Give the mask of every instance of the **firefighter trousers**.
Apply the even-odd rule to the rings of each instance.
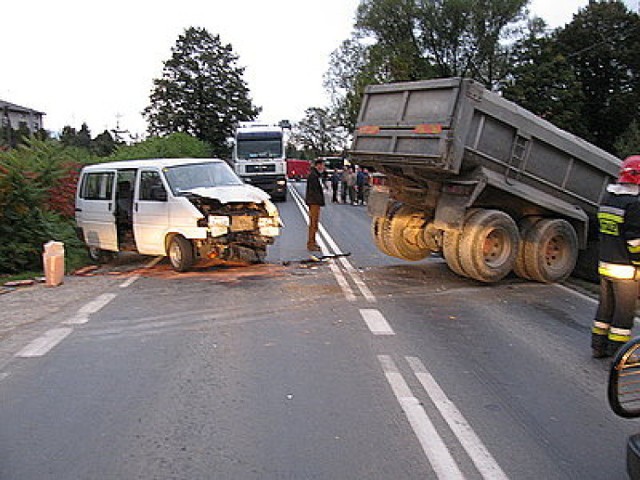
[[[636,302],[638,295],[638,280],[616,279],[601,275],[600,286],[600,299],[592,330],[592,348],[597,349],[607,349],[609,354],[614,354],[618,347],[631,339],[631,332],[635,315]]]

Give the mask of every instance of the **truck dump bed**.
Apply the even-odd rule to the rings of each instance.
[[[356,163],[373,167],[386,173],[416,181],[427,180],[454,181],[481,167],[487,178],[488,184],[523,197],[540,196],[547,205],[552,197],[582,210],[591,217],[595,212],[607,185],[617,174],[620,162],[618,158],[563,130],[498,95],[487,90],[480,84],[469,79],[449,78],[406,83],[369,86],[366,90],[355,133],[351,156]]]

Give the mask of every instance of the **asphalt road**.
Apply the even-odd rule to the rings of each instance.
[[[351,252],[350,257],[306,265],[306,228],[303,210],[293,195],[278,205],[286,226],[264,265],[239,268],[216,268],[181,274],[172,272],[165,261],[145,270],[91,281],[92,288],[72,301],[0,338],[0,460],[0,479],[419,479],[429,478],[510,479],[624,479],[626,437],[637,430],[637,423],[617,418],[607,407],[605,389],[609,362],[590,359],[589,328],[596,301],[563,286],[529,283],[513,277],[493,286],[454,276],[439,257],[410,264],[378,253],[369,236],[369,220],[364,207],[328,204],[321,217],[325,253]],[[11,299],[7,295],[0,297],[0,308],[7,314]]]

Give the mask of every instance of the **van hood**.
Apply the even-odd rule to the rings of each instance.
[[[269,200],[270,196],[262,190],[253,186],[243,184],[239,185],[212,187],[201,187],[181,192],[184,193],[191,193],[198,196],[217,200],[221,203],[225,204],[230,203],[245,203],[249,202],[256,203],[263,203]]]

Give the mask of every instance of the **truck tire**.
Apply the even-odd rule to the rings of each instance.
[[[459,246],[459,256],[462,269],[472,278],[485,283],[497,282],[510,273],[514,266],[520,242],[518,228],[514,220],[507,214],[498,210],[478,210],[475,214],[471,215],[465,223]]]
[[[443,237],[442,253],[449,268],[458,275],[467,278],[471,277],[463,269],[460,259],[460,246],[461,232],[456,230],[449,230],[444,232]],[[480,210],[477,209],[470,209],[466,212],[465,219],[465,223],[474,215]]]
[[[170,262],[174,270],[180,272],[188,271],[194,265],[194,250],[191,242],[181,235],[175,235],[171,240],[167,252]]]
[[[394,252],[394,256],[401,259],[411,261],[418,261],[424,259],[430,254],[430,250],[424,241],[423,236],[423,231],[427,222],[424,213],[419,210],[407,205],[403,205],[394,211],[389,221],[384,226],[384,241],[390,251]]]
[[[377,248],[380,251],[386,255],[393,256],[387,248],[384,240],[384,236],[385,222],[389,222],[388,221],[387,217],[374,216],[372,221],[371,228],[372,237]]]
[[[464,271],[460,262],[459,253],[459,247],[461,234],[457,231],[450,230],[452,231],[446,231],[443,236],[443,255],[448,266],[453,272],[460,276],[468,278],[469,276]]]
[[[575,230],[568,221],[560,219],[541,219],[529,231],[524,243],[524,255],[526,272],[532,280],[544,283],[552,283],[561,281],[567,278],[575,267],[578,254],[578,242]]]
[[[541,217],[524,217],[518,224],[520,235],[520,242],[513,270],[518,277],[528,280],[534,280],[526,271],[525,252],[524,246],[532,227],[539,221],[541,220]]]

